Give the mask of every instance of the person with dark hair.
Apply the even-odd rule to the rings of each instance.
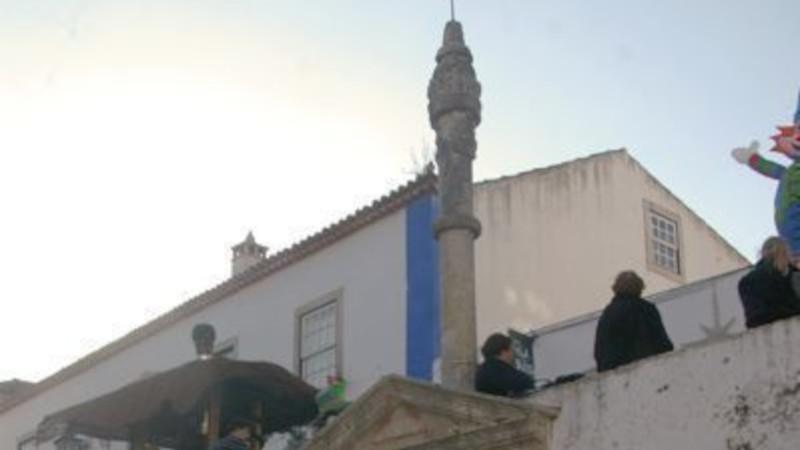
[[[612,288],[614,296],[610,303],[603,311],[597,326],[594,353],[598,371],[605,371],[644,358],[673,350],[673,344],[668,336],[657,308],[651,303],[640,297],[645,287],[643,280],[633,271],[624,271],[617,276]]]
[[[256,442],[255,435],[255,423],[249,420],[242,418],[234,418],[227,423],[225,436],[217,441],[212,445],[211,450],[251,450]]]
[[[779,237],[770,237],[764,242],[761,252],[761,258],[755,265],[751,271],[741,279],[738,285],[738,289],[743,306],[747,328],[752,328],[790,317],[800,315],[800,301],[793,287],[793,278],[797,278],[800,274],[791,262],[791,251],[786,241]]]
[[[484,343],[481,350],[485,361],[479,367],[476,374],[475,389],[479,392],[497,396],[518,397],[522,395],[527,391],[532,390],[534,386],[534,381],[532,377],[513,366],[512,340],[507,336],[500,333],[495,333],[488,337]]]

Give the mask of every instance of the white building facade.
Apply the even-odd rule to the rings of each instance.
[[[112,391],[149,374],[175,367],[194,359],[191,329],[198,323],[210,323],[216,328],[218,352],[244,360],[267,360],[301,373],[308,382],[322,387],[328,374],[342,374],[348,381],[350,395],[357,396],[383,374],[394,373],[421,378],[430,378],[434,337],[430,308],[436,303],[435,243],[431,235],[435,177],[426,175],[351,216],[287,250],[256,263],[246,270],[237,267],[239,274],[46,379],[28,391],[27,395],[0,405],[0,449],[37,449],[34,433],[39,422],[46,415]],[[409,327],[427,329],[413,333]]]
[[[294,246],[271,256],[251,238],[236,247],[237,255],[247,260],[234,260],[235,276],[58,372],[0,406],[0,449],[36,449],[36,425],[47,415],[114,390],[149,374],[181,365],[194,358],[190,333],[196,323],[210,323],[217,329],[219,354],[244,360],[266,360],[291,369],[315,386],[323,386],[328,375],[340,375],[348,381],[348,396],[356,398],[383,375],[396,374],[433,381],[439,354],[439,296],[438,249],[431,230],[437,214],[436,177],[428,173]],[[602,307],[609,299],[611,281],[617,270],[634,269],[643,274],[652,292],[746,266],[748,262],[624,152],[609,152],[563,165],[475,185],[475,210],[485,229],[476,246],[479,338],[510,327],[530,329]],[[576,354],[576,364],[549,354],[544,336],[535,343],[537,371],[553,364],[547,377],[587,368],[583,340],[568,338],[575,345],[562,347],[561,353]]]

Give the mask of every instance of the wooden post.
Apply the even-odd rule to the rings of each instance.
[[[208,407],[208,429],[207,434],[208,444],[210,444],[221,438],[222,428],[222,391],[221,387],[217,386],[212,389],[210,393]]]
[[[151,448],[148,444],[147,439],[148,437],[144,429],[140,426],[136,426],[132,431],[131,435],[130,450],[150,450]]]
[[[265,411],[264,405],[262,401],[258,401],[252,404],[252,408],[251,415],[255,418],[257,423],[258,423],[257,427],[255,431],[259,437],[263,437],[264,431],[262,427],[262,423],[264,422],[264,409]]]

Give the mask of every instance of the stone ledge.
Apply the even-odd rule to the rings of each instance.
[[[533,442],[548,442],[550,425],[557,413],[552,409],[523,402],[474,393],[448,390],[440,386],[396,376],[387,376],[370,389],[341,415],[317,434],[303,450],[390,450],[457,449],[506,448],[497,446],[497,442],[526,442],[527,448],[544,449],[548,447],[530,447]]]
[[[447,437],[437,440],[405,448],[404,450],[465,450],[502,449],[506,450],[529,449],[549,449],[549,423],[545,427],[539,418],[526,418],[480,429],[470,432]]]

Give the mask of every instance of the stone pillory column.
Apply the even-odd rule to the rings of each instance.
[[[441,360],[442,382],[446,387],[463,390],[473,390],[476,364],[476,322],[474,240],[480,235],[480,224],[473,214],[472,162],[475,157],[477,147],[475,131],[480,122],[481,114],[480,94],[481,88],[472,65],[472,54],[465,44],[461,23],[450,21],[445,27],[443,44],[436,57],[437,65],[428,89],[430,122],[436,133],[436,159],[439,170],[439,182],[440,214],[435,225],[435,232],[440,251],[442,339],[441,346],[442,355]]]

